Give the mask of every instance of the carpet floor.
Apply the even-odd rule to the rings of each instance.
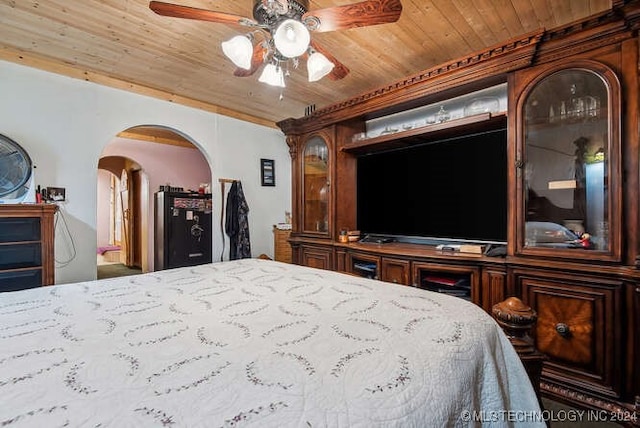
[[[117,263],[112,263],[110,264],[103,264],[97,266],[97,279],[101,279],[133,275],[142,274],[142,269],[133,267],[128,267],[123,264]]]

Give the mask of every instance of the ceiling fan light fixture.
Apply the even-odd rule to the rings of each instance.
[[[317,81],[321,79],[331,72],[335,66],[335,64],[328,60],[326,56],[319,52],[312,52],[307,61],[308,79],[309,82],[313,82]]]
[[[285,88],[284,74],[282,68],[277,66],[272,63],[268,63],[264,68],[259,78],[259,82],[265,83],[270,85]]]
[[[247,70],[251,69],[251,63],[253,52],[253,46],[250,38],[245,35],[239,35],[221,43],[223,53],[237,66]]]
[[[401,0],[367,0],[341,6],[332,6],[310,11],[309,6],[310,0],[253,0],[253,19],[239,15],[153,0],[149,4],[149,8],[158,15],[249,27],[249,34],[236,36],[221,43],[223,52],[237,67],[233,74],[239,77],[253,76],[260,68],[264,69],[258,81],[285,88],[285,77],[289,76],[289,68],[297,69],[301,57],[308,53],[308,81],[313,82],[319,80],[330,73],[333,80],[343,79],[350,72],[345,66],[323,49],[326,54],[316,53],[316,43],[311,47],[311,32],[327,32],[396,22],[400,17],[402,10]],[[263,40],[253,48],[254,37],[259,34]],[[286,65],[286,73],[282,68]]]
[[[286,19],[278,25],[273,35],[274,44],[279,53],[288,58],[295,58],[305,53],[309,46],[310,42],[310,32],[302,22],[292,19]]]

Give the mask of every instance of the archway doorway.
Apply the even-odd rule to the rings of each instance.
[[[208,161],[200,149],[189,138],[178,131],[166,127],[151,125],[143,125],[130,128],[119,133],[104,149],[98,167],[98,252],[107,248],[115,247],[121,253],[110,255],[105,253],[108,260],[115,258],[122,266],[123,274],[134,274],[138,271],[149,272],[154,270],[154,194],[161,187],[168,185],[183,188],[187,191],[198,189],[199,183],[211,183],[211,172]],[[105,262],[105,255],[98,254],[98,263]]]

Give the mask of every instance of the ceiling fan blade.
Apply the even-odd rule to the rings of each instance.
[[[254,45],[253,55],[251,61],[251,67],[249,70],[238,67],[234,72],[234,76],[239,77],[247,77],[253,75],[264,63],[265,53],[267,49],[261,43]]]
[[[247,23],[254,23],[254,21],[239,15],[224,13],[174,4],[157,1],[151,1],[149,4],[149,8],[157,14],[164,16],[213,22],[219,23],[247,25]]]
[[[350,70],[343,64],[339,61],[325,49],[323,48],[315,42],[311,41],[312,48],[326,56],[328,60],[334,64],[335,66],[331,72],[327,76],[329,79],[334,81],[339,80],[345,77],[349,74]]]
[[[307,12],[303,16],[303,20],[308,17],[314,17],[318,19],[320,23],[318,27],[315,31],[320,32],[324,32],[368,26],[396,22],[399,18],[402,11],[402,5],[400,0],[369,0],[348,5],[331,7]]]

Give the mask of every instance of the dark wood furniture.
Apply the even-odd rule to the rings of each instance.
[[[291,246],[288,241],[291,233],[291,230],[277,228],[279,227],[275,224],[273,227],[274,241],[274,260],[283,262],[288,263],[292,263],[292,253]]]
[[[54,216],[57,210],[57,204],[5,204],[0,206],[0,291],[12,291],[54,284],[55,280],[54,249]]]
[[[553,30],[541,30],[439,66],[319,110],[301,118],[284,120],[278,124],[286,135],[292,160],[293,228],[290,239],[294,263],[362,275],[410,286],[423,286],[436,276],[469,287],[467,298],[490,312],[494,305],[513,295],[537,312],[537,323],[532,335],[534,346],[545,355],[539,388],[544,396],[585,408],[624,412],[640,419],[639,319],[640,253],[639,85],[638,81],[640,9],[638,2],[615,2],[611,11]],[[502,128],[507,127],[508,199],[506,256],[500,257],[439,251],[433,246],[408,243],[374,244],[339,242],[340,230],[357,230],[357,158],[363,154]],[[370,135],[371,123],[388,120],[421,107],[447,105],[453,99],[498,85],[506,85],[507,109],[457,117]],[[560,231],[576,238],[555,242]]]
[[[542,369],[542,365],[546,357],[535,348],[531,334],[537,320],[537,314],[532,308],[524,304],[521,300],[516,297],[510,297],[492,307],[492,314],[504,331],[518,354],[527,372],[541,404],[542,404],[540,393],[540,381]]]

